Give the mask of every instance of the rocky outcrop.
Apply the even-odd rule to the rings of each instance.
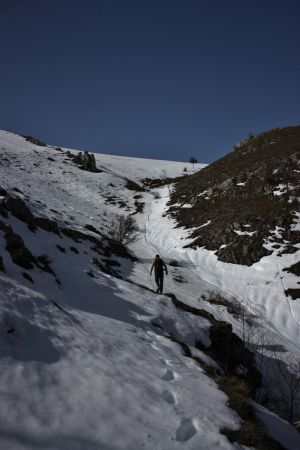
[[[35,222],[34,217],[30,210],[24,201],[19,197],[14,197],[10,195],[7,194],[3,202],[3,205],[6,210],[10,212],[16,217],[27,224],[29,228],[33,231],[37,228]]]
[[[0,271],[3,272],[5,271],[4,267],[3,260],[2,256],[0,254]]]
[[[246,348],[245,342],[241,339],[233,332],[232,325],[227,322],[217,320],[212,314],[205,310],[194,307],[187,304],[178,299],[174,294],[164,294],[170,297],[174,305],[178,308],[194,315],[202,317],[208,320],[211,325],[209,329],[210,339],[211,343],[209,347],[204,346],[200,340],[195,343],[198,348],[214,358],[220,365],[226,374],[236,375],[246,379],[253,392],[261,385],[262,375],[255,365],[255,358],[253,353]],[[239,371],[243,367],[243,376]]]
[[[2,197],[5,197],[7,193],[7,191],[1,187],[0,188],[0,215],[1,213],[2,217],[7,218],[8,214],[4,206],[4,198]]]
[[[300,261],[296,263],[290,267],[282,269],[284,270],[282,271],[287,271],[294,274],[295,275],[299,277],[300,277]]]
[[[0,203],[0,212],[5,218],[9,218],[9,213],[26,223],[31,230],[35,231],[38,227],[46,231],[56,233],[58,236],[65,235],[77,242],[87,241],[94,245],[91,249],[102,256],[110,257],[114,255],[133,260],[136,260],[128,251],[124,245],[104,236],[91,224],[86,224],[85,228],[93,234],[86,233],[82,231],[61,226],[54,220],[44,217],[35,217],[26,204],[20,197],[15,197],[3,190],[4,197]],[[31,269],[35,266],[42,270],[50,273],[56,276],[54,270],[51,268],[50,261],[46,255],[34,256],[27,248],[21,236],[15,233],[11,225],[0,220],[0,230],[4,232],[4,236],[6,243],[6,249],[10,254],[12,261],[17,265],[25,269]],[[105,268],[106,272],[119,277],[116,271],[111,269],[111,265],[106,259],[103,265],[100,261],[101,269]],[[2,259],[0,255],[0,270],[4,270]],[[78,254],[77,250],[71,247],[71,250]],[[57,244],[58,249],[63,248]],[[97,238],[94,234],[98,235]]]
[[[59,227],[56,221],[52,220],[48,218],[40,217],[35,217],[35,224],[40,228],[44,230],[49,232],[53,232],[58,235],[60,236],[60,232]]]
[[[210,330],[211,347],[209,349],[213,354],[224,369],[226,373],[237,374],[240,367],[243,367],[248,382],[254,392],[261,384],[262,376],[259,370],[256,368],[254,354],[246,348],[245,343],[232,331],[232,325],[226,322],[214,320]]]
[[[35,145],[39,146],[46,147],[46,144],[40,140],[31,136],[24,135],[23,137],[27,140],[26,141],[30,142]]]
[[[220,249],[217,253],[218,259],[225,262],[236,264],[243,264],[249,266],[258,261],[263,257],[273,252],[267,250],[263,245],[263,239],[252,239],[248,236],[234,236],[232,241],[225,247]]]
[[[138,192],[144,192],[145,190],[146,189],[135,182],[129,179],[126,179],[126,183],[125,187],[129,190],[135,191]]]
[[[88,153],[87,151],[81,152],[77,154],[72,154],[69,150],[68,152],[67,150],[66,155],[73,160],[75,164],[76,164],[83,170],[96,173],[102,172],[96,167],[96,162],[95,157],[93,153]]]
[[[0,221],[0,229],[4,232],[4,236],[6,243],[6,249],[10,254],[12,261],[17,265],[25,269],[32,269],[34,264],[36,263],[36,258],[32,254],[26,247],[22,238],[17,234],[13,230],[11,226]]]

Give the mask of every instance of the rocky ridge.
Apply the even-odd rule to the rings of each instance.
[[[300,126],[272,130],[255,137],[251,136],[241,143],[236,145],[234,151],[198,172],[177,182],[169,203],[169,212],[179,225],[191,230],[190,236],[194,241],[188,245],[195,248],[202,247],[216,251],[219,260],[229,263],[251,265],[277,248],[281,252],[297,252],[296,244],[300,242],[300,231],[293,225],[299,211],[300,187]]]

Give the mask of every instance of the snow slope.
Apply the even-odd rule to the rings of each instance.
[[[284,345],[291,351],[298,355],[300,354],[300,303],[289,299],[285,294],[285,283],[289,280],[289,286],[297,287],[298,280],[296,276],[282,270],[299,261],[300,250],[293,254],[285,254],[278,258],[276,250],[272,255],[263,258],[257,263],[249,267],[225,263],[218,260],[213,251],[198,249],[182,248],[188,243],[193,241],[188,238],[190,232],[176,227],[176,223],[168,217],[164,216],[169,196],[167,188],[161,188],[161,198],[150,203],[144,217],[144,225],[147,230],[145,237],[145,244],[138,243],[135,248],[137,252],[142,245],[148,257],[158,252],[167,260],[177,260],[180,273],[188,283],[180,284],[175,284],[176,290],[185,301],[197,306],[207,308],[207,304],[200,296],[210,292],[217,292],[229,299],[238,299],[255,317],[264,319],[265,327],[269,329],[274,339]],[[219,307],[213,307],[209,310],[218,317]],[[144,267],[144,283],[147,279],[147,267]],[[141,267],[137,266],[138,278],[141,278]],[[174,283],[168,283],[168,289],[174,289]],[[236,322],[232,321],[234,326],[239,326]],[[227,316],[226,320],[233,320]],[[300,248],[300,244],[296,245]]]
[[[168,297],[158,296],[136,284],[154,287],[154,280],[149,278],[150,262],[158,251],[167,263],[176,258],[180,267],[170,267],[164,291],[175,292],[184,302],[206,308],[222,319],[231,321],[237,329],[239,325],[224,309],[205,303],[201,297],[214,289],[243,300],[252,311],[261,311],[274,336],[290,350],[297,353],[299,342],[299,309],[279,296],[280,302],[274,306],[272,299],[282,289],[280,277],[273,280],[276,268],[271,255],[250,269],[217,262],[212,251],[183,249],[189,237],[164,215],[168,198],[168,188],[158,189],[162,198],[155,199],[152,191],[136,192],[126,189],[127,178],[139,182],[142,178],[172,177],[181,175],[185,166],[191,173],[192,168],[184,163],[127,158],[95,154],[99,174],[81,171],[65,153],[52,147],[39,147],[12,133],[0,132],[0,187],[24,199],[35,216],[52,218],[60,224],[87,233],[85,226],[90,224],[105,235],[112,219],[118,214],[133,214],[143,231],[141,238],[132,247],[136,261],[114,256],[123,280],[104,273],[92,263],[94,257],[104,260],[88,241],[75,242],[71,238],[38,229],[33,232],[22,222],[11,215],[2,221],[10,224],[34,255],[47,255],[60,283],[56,282],[54,276],[37,268],[27,271],[13,263],[5,247],[4,233],[0,230],[0,250],[6,273],[0,273],[0,318],[1,322],[0,365],[1,407],[0,414],[0,447],[13,450],[30,449],[81,450],[162,449],[232,449],[241,447],[231,444],[219,431],[224,427],[237,429],[241,420],[227,405],[227,398],[193,360],[184,356],[179,346],[166,336],[172,333],[188,344],[193,352],[196,339],[209,346],[209,323],[204,319],[177,310]],[[296,255],[283,255],[282,264],[289,263]],[[31,275],[33,283],[24,278],[24,271]],[[143,204],[143,212],[137,212],[137,202]],[[178,275],[187,282],[178,283]]]

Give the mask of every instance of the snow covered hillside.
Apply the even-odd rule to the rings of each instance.
[[[0,448],[8,450],[50,449],[55,450],[113,450],[238,449],[252,447],[228,440],[225,429],[238,432],[243,420],[230,406],[228,398],[217,384],[215,375],[223,376],[225,372],[211,333],[212,326],[223,328],[226,320],[241,337],[243,321],[230,313],[228,306],[207,301],[217,294],[230,303],[241,302],[252,316],[258,317],[272,344],[295,356],[300,355],[300,303],[289,301],[282,293],[285,279],[278,275],[278,258],[271,254],[249,268],[220,262],[212,250],[184,248],[190,240],[187,231],[177,227],[175,220],[166,215],[167,205],[172,187],[168,179],[193,174],[205,165],[162,161],[94,154],[98,172],[83,171],[73,160],[76,151],[47,146],[37,145],[14,134],[0,131],[0,321],[1,325],[0,362],[1,403],[0,418]],[[268,434],[283,444],[269,448],[300,449],[300,435],[284,421],[257,404],[259,420],[264,423]],[[120,214],[135,218],[140,229],[139,239],[127,251],[110,240],[107,235],[111,224]],[[156,295],[154,279],[149,276],[151,261],[157,252],[164,258],[170,272],[165,278],[165,295]],[[297,253],[281,257],[281,269],[297,259]],[[163,187],[149,188],[149,180],[161,179],[167,181]],[[250,373],[252,360],[249,356],[249,366],[240,368]]]

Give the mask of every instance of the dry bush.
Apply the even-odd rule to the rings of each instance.
[[[139,239],[139,228],[135,219],[131,216],[118,215],[116,219],[112,221],[109,227],[108,234],[109,238],[114,240],[120,243],[125,246],[131,244],[135,242]]]
[[[229,398],[229,404],[231,408],[237,412],[239,416],[243,419],[240,428],[237,430],[232,430],[228,428],[222,428],[220,432],[228,437],[229,441],[256,448],[262,450],[284,450],[281,444],[269,437],[258,422],[251,402],[250,393],[251,392],[250,388],[244,380],[236,377],[218,377],[217,382],[221,389],[226,393]]]
[[[231,407],[244,419],[252,420],[255,416],[254,413],[250,398],[251,390],[249,386],[246,381],[240,378],[233,376],[224,376],[217,379],[217,383],[221,388],[225,392],[229,398],[229,402]]]
[[[275,368],[274,375],[276,380],[278,400],[284,412],[284,417],[291,423],[298,419],[297,414],[299,414],[300,396],[300,359],[290,354],[286,356],[282,356],[278,353],[274,352],[273,357],[275,361]]]

